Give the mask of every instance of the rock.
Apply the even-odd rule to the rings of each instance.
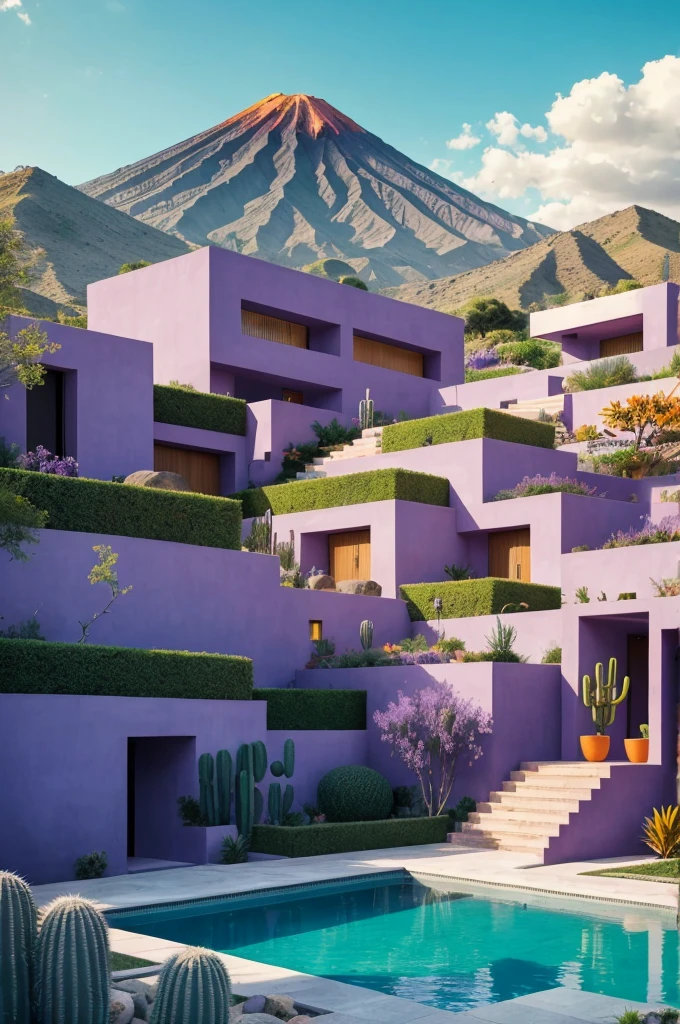
[[[129,978],[131,979],[115,980],[112,981],[112,988],[118,990],[130,993],[131,994],[140,993],[146,996],[151,986],[145,983],[140,979]]]
[[[288,1024],[310,1024],[312,1018],[304,1014],[300,1014],[293,1017],[289,1020]]]
[[[232,1005],[230,1009],[230,1020],[243,1016],[243,1003],[239,1002]]]
[[[308,583],[308,588],[315,590],[335,590],[336,588],[335,580],[331,575],[321,574],[309,578]]]
[[[132,473],[125,478],[124,484],[179,491],[189,491],[190,489],[186,480],[179,474],[167,471],[160,471],[146,470]]]
[[[130,1024],[134,1015],[135,1010],[132,996],[127,992],[112,987],[110,995],[110,1005],[109,1024]]]
[[[380,597],[382,593],[382,588],[377,582],[370,580],[365,581],[357,580],[340,581],[336,585],[336,590],[340,593]]]
[[[147,986],[147,990],[146,994],[147,1000],[150,1003],[154,1001],[156,997],[158,988],[158,981],[156,980],[155,982]]]
[[[280,1024],[280,1018],[277,1017],[265,1012],[253,1012],[248,1014],[244,1024]]]
[[[285,995],[271,995],[266,998],[265,1007],[265,1012],[286,1021],[295,1014],[295,1005],[294,1000],[291,996]]]
[[[146,1020],[147,1018],[149,1005],[145,993],[133,993],[132,997],[134,1008],[134,1012],[135,1018]]]
[[[256,995],[250,997],[241,1004],[243,1008],[243,1013],[250,1014],[260,1013],[264,1011],[266,1001],[266,997],[263,995]]]

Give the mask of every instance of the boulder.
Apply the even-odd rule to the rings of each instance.
[[[288,1024],[310,1024],[311,1018],[307,1015],[301,1014],[293,1017],[289,1020]]]
[[[147,1020],[149,1009],[148,1010],[149,1005],[145,993],[131,993],[134,1007],[134,1014],[135,1018]]]
[[[280,1024],[280,1018],[277,1017],[265,1012],[253,1012],[248,1014],[244,1024]]]
[[[250,997],[242,1003],[243,1013],[250,1014],[260,1013],[264,1011],[266,999],[265,995],[255,995]]]
[[[131,995],[124,991],[112,988],[110,994],[110,1003],[109,1024],[130,1024],[135,1013],[133,1000]]]
[[[232,1005],[230,1009],[230,1021],[243,1015],[243,1002],[239,1002]]]
[[[295,1005],[294,1000],[291,996],[285,995],[271,995],[266,998],[265,1007],[265,1012],[286,1021],[291,1017],[295,1015]]]
[[[146,470],[132,473],[125,478],[124,484],[131,485],[178,491],[189,491],[190,488],[186,480],[179,474],[167,471],[160,471]]]
[[[335,590],[336,588],[335,580],[332,576],[324,574],[309,577],[308,584],[308,588],[314,590]]]
[[[347,580],[336,583],[336,590],[340,593],[380,597],[382,593],[382,588],[377,582],[370,580]]]

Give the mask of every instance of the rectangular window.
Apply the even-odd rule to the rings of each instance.
[[[282,389],[282,401],[289,402],[295,404],[304,404],[304,399],[303,394],[304,393],[288,389]]]
[[[384,342],[380,342],[355,334],[354,339],[353,357],[356,361],[420,377],[424,377],[424,360],[423,353],[395,346]]]
[[[241,309],[241,326],[242,334],[295,347],[305,349],[309,347],[309,332],[307,326],[248,310]]]
[[[611,357],[624,354],[634,353],[643,350],[643,332],[637,332],[635,333],[621,336],[600,341],[600,357]]]
[[[309,639],[313,641],[322,640],[322,620],[309,620]]]

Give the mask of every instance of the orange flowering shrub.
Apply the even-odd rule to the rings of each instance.
[[[611,428],[633,433],[635,448],[639,448],[644,442],[650,442],[661,429],[680,429],[680,399],[672,396],[666,397],[662,391],[654,395],[634,395],[628,398],[625,405],[618,401],[614,401],[602,410],[601,414],[606,425]]]

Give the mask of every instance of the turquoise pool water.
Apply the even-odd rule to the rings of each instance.
[[[474,892],[440,892],[401,873],[394,876],[339,883],[164,908],[109,914],[111,926],[217,950],[254,960],[362,986],[452,1011],[461,1011],[560,985],[635,1000],[680,1006],[678,938],[673,915],[652,910],[583,904],[585,914],[569,908],[556,910]]]

